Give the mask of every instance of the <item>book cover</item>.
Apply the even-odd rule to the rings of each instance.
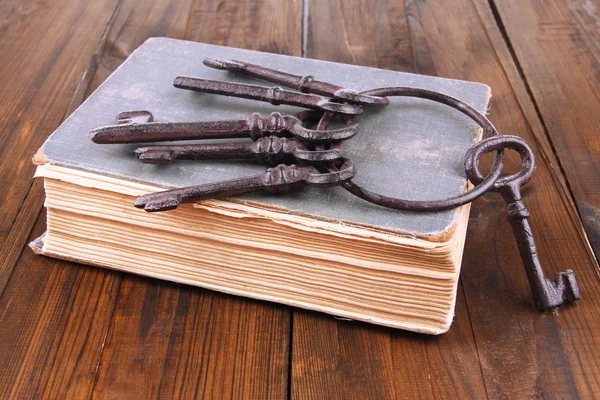
[[[187,186],[257,174],[265,170],[264,164],[238,161],[182,161],[167,165],[149,165],[140,163],[133,155],[134,145],[98,145],[89,140],[88,133],[96,127],[113,124],[116,116],[122,111],[145,110],[152,112],[156,121],[193,121],[247,118],[252,112],[293,114],[303,109],[287,106],[275,106],[257,101],[185,91],[173,87],[173,79],[179,75],[197,76],[209,79],[265,84],[261,81],[205,67],[201,61],[206,57],[239,59],[302,75],[311,74],[319,79],[358,90],[395,86],[410,86],[439,91],[462,100],[482,113],[486,112],[490,95],[489,87],[481,84],[259,52],[163,38],[149,39],[59,127],[42,147],[40,161],[168,188]],[[464,192],[467,183],[463,165],[465,151],[480,137],[477,126],[467,117],[449,107],[426,100],[410,98],[393,98],[390,105],[381,109],[368,109],[359,117],[360,130],[356,137],[345,143],[345,155],[354,162],[357,172],[354,181],[370,190],[393,197],[420,200],[442,199]],[[339,188],[327,189],[307,188],[299,192],[279,196],[261,193],[244,195],[239,199],[251,200],[295,212],[322,217],[326,219],[432,237],[445,233],[456,219],[457,210],[432,213],[420,213],[391,210],[368,203]]]

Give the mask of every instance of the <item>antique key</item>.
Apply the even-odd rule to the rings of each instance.
[[[329,187],[354,178],[355,170],[351,161],[345,159],[337,171],[321,173],[313,166],[279,165],[273,168],[269,168],[265,173],[249,177],[199,185],[146,194],[139,197],[134,201],[134,207],[143,208],[149,212],[163,211],[175,209],[181,202],[194,202],[200,200],[227,197],[250,192],[263,191],[274,193],[286,192],[300,189],[305,186]]]
[[[329,130],[314,130],[306,128],[303,124],[304,120],[312,118],[310,113],[302,112],[295,115],[283,115],[277,112],[264,116],[258,113],[254,113],[245,120],[198,121],[186,122],[154,122],[153,116],[149,111],[127,111],[119,114],[116,119],[117,124],[96,128],[90,132],[91,141],[101,144],[136,143],[163,141],[174,141],[204,139],[243,138],[250,138],[254,140],[264,136],[292,136],[300,140],[316,143],[326,143],[339,142],[353,137],[359,131],[359,124],[351,117],[343,119],[347,126],[341,128]]]
[[[362,113],[362,108],[358,105],[335,102],[328,98],[319,95],[289,91],[276,86],[272,87],[229,82],[217,81],[191,77],[179,76],[175,78],[173,85],[178,88],[207,93],[210,93],[222,95],[268,102],[274,105],[284,104],[308,108],[326,112],[333,112],[350,115],[357,115]]]
[[[521,198],[520,187],[529,182],[535,169],[535,157],[531,148],[523,139],[515,136],[494,136],[478,143],[468,150],[465,164],[467,175],[474,184],[481,182],[483,177],[478,168],[479,158],[484,154],[489,152],[508,148],[516,151],[520,154],[522,162],[522,169],[516,174],[499,178],[492,187],[491,191],[501,193],[507,205],[507,215],[517,242],[537,308],[542,311],[566,303],[581,299],[581,293],[574,272],[570,269],[557,274],[553,282],[546,278],[539,260],[532,230],[528,219],[529,213]]]
[[[289,139],[273,136],[258,138],[255,142],[245,143],[221,143],[178,145],[164,145],[148,146],[137,148],[134,152],[141,162],[153,164],[166,164],[178,159],[196,160],[217,159],[254,159],[274,166],[282,163],[303,162],[313,163],[334,161],[342,158],[342,146],[340,142],[328,145],[317,145],[313,146],[293,139]]]
[[[356,91],[326,82],[317,80],[311,75],[301,76],[242,61],[227,59],[204,58],[203,64],[208,67],[239,73],[295,89],[303,93],[312,93],[334,98],[340,101],[343,101],[363,106],[374,106],[383,107],[389,104],[389,100],[385,97],[365,95]]]

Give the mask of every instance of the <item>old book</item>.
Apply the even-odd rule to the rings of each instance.
[[[212,200],[182,205],[176,210],[152,214],[131,206],[136,196],[159,190],[254,175],[263,172],[267,166],[251,161],[178,161],[168,165],[143,165],[133,154],[134,145],[96,145],[87,136],[92,129],[113,123],[117,113],[143,109],[153,113],[156,121],[193,121],[247,118],[252,112],[294,114],[299,108],[181,90],[172,85],[175,76],[181,75],[264,84],[266,83],[202,66],[204,57],[239,59],[303,75],[310,74],[320,79],[359,90],[390,86],[413,86],[439,91],[462,100],[485,113],[491,93],[488,87],[481,84],[182,41],[160,38],[146,41],[52,135],[35,156],[36,176],[45,181],[48,232],[32,244],[33,250],[43,255],[169,280],[233,294],[282,303],[382,325],[433,334],[445,333],[452,321],[469,209],[468,205],[450,211],[430,213],[403,212],[372,205],[337,187],[325,189],[310,188],[284,195],[258,193],[222,200]],[[360,117],[360,133],[345,144],[345,153],[357,167],[356,182],[376,192],[405,199],[440,199],[460,194],[468,188],[463,167],[464,153],[482,134],[471,120],[447,106],[420,99],[394,97],[386,109],[368,110]]]

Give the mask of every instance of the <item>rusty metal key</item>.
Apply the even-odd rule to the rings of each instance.
[[[390,100],[385,97],[373,96],[359,93],[354,90],[345,88],[341,86],[318,80],[310,75],[301,76],[247,62],[229,59],[204,58],[203,64],[208,67],[242,74],[298,90],[303,93],[312,93],[335,98],[335,99],[363,106],[375,106],[382,107],[388,105]]]
[[[531,226],[528,219],[529,213],[522,199],[520,188],[531,180],[535,167],[535,156],[529,145],[521,138],[514,136],[494,136],[478,143],[467,151],[465,166],[468,177],[475,185],[482,181],[483,177],[478,168],[478,160],[483,154],[508,148],[516,151],[520,154],[522,162],[522,168],[518,173],[498,179],[491,190],[502,195],[507,205],[507,216],[518,244],[521,255],[536,305],[539,310],[544,310],[559,306],[566,303],[581,299],[581,293],[573,270],[569,269],[556,275],[554,281],[547,279],[545,275],[539,260]]]
[[[209,139],[236,138],[250,138],[254,140],[264,136],[292,136],[300,140],[315,143],[326,143],[339,142],[353,137],[359,130],[359,125],[351,116],[345,119],[346,126],[337,129],[325,130],[314,130],[307,128],[303,125],[304,118],[310,119],[310,113],[302,112],[295,115],[283,115],[277,112],[264,116],[258,113],[254,113],[248,118],[244,120],[201,121],[181,122],[155,122],[152,114],[148,111],[127,111],[119,114],[116,119],[117,124],[96,128],[90,132],[90,137],[93,142],[100,144],[136,143]]]
[[[344,160],[341,166],[337,171],[326,173],[321,173],[314,166],[279,165],[273,168],[269,168],[265,173],[249,177],[199,185],[152,193],[140,196],[134,202],[135,207],[144,209],[149,212],[165,211],[177,208],[180,203],[227,197],[250,192],[263,191],[274,193],[286,192],[299,189],[307,185],[321,187],[326,187],[350,180],[354,177],[355,171],[352,161]]]
[[[328,98],[319,95],[289,91],[277,86],[271,87],[230,82],[217,81],[191,77],[179,76],[175,78],[173,85],[178,88],[207,93],[210,93],[267,102],[276,105],[284,104],[313,109],[325,112],[332,112],[350,115],[357,115],[362,113],[362,108],[358,105],[335,102]]]
[[[283,163],[301,162],[312,163],[330,162],[342,158],[342,146],[340,142],[329,145],[322,145],[318,148],[313,148],[308,144],[293,139],[289,139],[273,136],[258,138],[255,142],[245,143],[215,143],[180,145],[164,145],[146,146],[137,148],[134,152],[140,161],[151,164],[167,164],[178,159],[196,160],[217,159],[255,159],[274,166]]]

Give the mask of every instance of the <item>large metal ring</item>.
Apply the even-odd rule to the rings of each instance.
[[[368,190],[351,181],[345,182],[342,187],[356,196],[375,204],[394,209],[410,211],[442,211],[458,207],[473,201],[491,189],[500,176],[504,165],[504,158],[503,149],[499,148],[495,152],[494,162],[491,170],[486,177],[479,182],[473,182],[476,186],[461,195],[441,200],[405,200],[381,195]],[[390,96],[423,98],[447,105],[463,113],[477,123],[483,130],[484,137],[500,136],[494,126],[485,116],[469,105],[453,97],[437,92],[424,89],[407,87],[389,87],[370,90],[360,93],[364,95],[385,97]],[[318,129],[326,129],[330,116],[327,112],[320,121]]]

